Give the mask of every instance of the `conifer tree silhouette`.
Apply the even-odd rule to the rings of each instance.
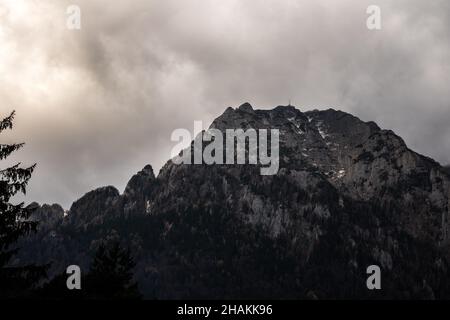
[[[141,295],[135,282],[133,282],[133,271],[135,263],[129,249],[125,249],[120,246],[119,242],[115,242],[100,245],[91,264],[90,271],[87,277],[86,283],[89,299],[140,299]]]
[[[36,165],[24,168],[18,163],[0,170],[0,298],[20,297],[29,294],[31,290],[46,273],[46,267],[30,265],[18,267],[13,267],[8,264],[20,248],[13,246],[19,238],[36,229],[36,223],[28,220],[31,213],[31,209],[24,208],[24,203],[15,204],[11,203],[11,198],[16,194],[21,193],[25,194],[27,184],[31,176]],[[0,144],[0,160],[4,160],[14,152],[23,147],[24,143],[14,143],[12,144]],[[14,111],[8,116],[0,121],[0,133],[7,129],[12,129],[15,113]]]

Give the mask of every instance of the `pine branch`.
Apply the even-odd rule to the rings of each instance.
[[[13,121],[15,116],[15,111],[12,111],[10,115],[2,120],[0,122],[0,134],[3,130],[8,129],[12,129],[13,125]]]
[[[0,171],[0,179],[3,179],[9,181],[13,183],[22,182],[20,183],[25,183],[30,179],[33,172],[36,166],[36,164],[26,168],[21,168],[19,167],[21,163],[18,163],[8,168],[1,170]]]
[[[0,160],[6,159],[10,154],[24,146],[24,143],[20,143],[18,144],[0,144]]]

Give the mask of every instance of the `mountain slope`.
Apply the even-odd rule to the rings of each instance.
[[[137,261],[136,277],[146,297],[169,298],[450,298],[448,215],[450,189],[448,173],[436,162],[409,150],[403,140],[391,131],[380,129],[374,122],[364,122],[348,113],[332,110],[302,112],[291,106],[280,106],[270,110],[255,110],[247,103],[235,109],[229,108],[210,125],[222,131],[233,128],[280,129],[280,168],[275,176],[261,176],[257,165],[177,165],[169,160],[156,178],[149,165],[132,178],[122,195],[113,187],[101,188],[90,192],[73,204],[66,218],[57,208],[50,214],[48,206],[39,207],[35,215],[40,220],[54,213],[58,218],[42,220],[40,232],[22,242],[24,249],[16,264],[31,260],[56,261],[51,271],[52,276],[62,271],[64,265],[75,263],[87,269],[90,256],[101,240],[119,239],[131,248]],[[366,267],[376,263],[382,268],[383,290],[370,292],[366,287]]]

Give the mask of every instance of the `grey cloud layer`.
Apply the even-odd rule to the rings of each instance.
[[[65,28],[65,9],[75,1],[56,1],[0,0],[0,110],[3,115],[13,108],[18,111],[17,126],[6,138],[26,141],[28,146],[14,158],[38,162],[38,168],[30,186],[27,199],[43,202],[62,202],[66,207],[76,198],[95,187],[108,184],[122,188],[133,173],[149,162],[158,170],[170,156],[170,134],[176,127],[192,128],[194,120],[210,121],[228,107],[249,101],[258,108],[269,108],[290,101],[301,109],[334,107],[351,112],[366,120],[373,120],[401,135],[412,148],[445,163],[450,162],[450,91],[448,87],[450,80],[449,1],[363,1],[359,0],[337,1],[328,0],[310,1],[211,1],[199,0],[177,1],[124,1],[119,4],[104,0],[76,0],[82,11],[82,31],[70,31]],[[382,8],[383,29],[372,33],[365,26],[367,5],[376,3]]]

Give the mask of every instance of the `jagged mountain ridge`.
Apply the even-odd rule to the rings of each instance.
[[[438,163],[407,148],[403,140],[391,131],[380,129],[374,122],[364,122],[348,113],[332,110],[302,112],[291,106],[280,106],[272,110],[255,110],[247,103],[235,109],[229,108],[210,125],[221,130],[232,128],[278,128],[280,132],[280,170],[276,176],[260,176],[256,165],[176,165],[169,160],[156,178],[148,165],[130,180],[122,195],[112,186],[91,191],[73,204],[67,216],[56,206],[51,207],[56,218],[43,220],[39,232],[23,242],[24,248],[16,263],[21,263],[32,257],[41,261],[56,260],[51,273],[61,272],[64,264],[77,263],[86,269],[90,253],[102,239],[120,239],[131,247],[138,262],[136,278],[147,297],[167,298],[228,297],[256,298],[355,297],[446,297],[450,296],[448,270],[448,229],[449,175]],[[380,293],[369,292],[365,287],[365,268],[370,264],[379,264],[385,272],[385,289]],[[34,215],[49,217],[49,206],[42,206]]]

